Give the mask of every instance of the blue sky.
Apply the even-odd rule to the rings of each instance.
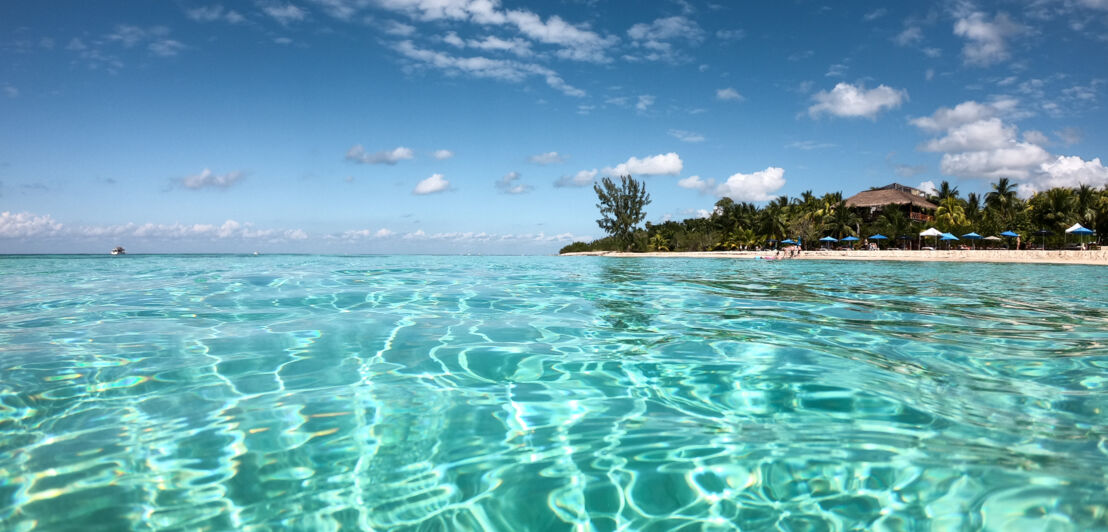
[[[1108,144],[1108,2],[1101,0],[909,3],[622,1],[517,2],[490,0],[284,0],[216,3],[182,2],[3,2],[0,20],[0,252],[103,252],[118,244],[137,252],[552,253],[572,240],[598,237],[593,180],[626,172],[645,180],[654,202],[646,209],[651,222],[705,215],[721,196],[760,203],[780,194],[842,191],[845,195],[893,181],[923,187],[948,179],[963,192],[985,192],[998,177],[1010,177],[1025,194],[1051,186],[1108,185],[1103,158]]]

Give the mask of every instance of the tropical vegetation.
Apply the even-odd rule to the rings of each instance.
[[[817,196],[811,190],[794,197],[779,196],[762,206],[723,198],[716,202],[709,216],[637,226],[646,215],[642,208],[650,202],[643,186],[629,176],[623,176],[619,187],[608,177],[596,186],[602,217],[598,222],[610,235],[591,242],[574,242],[560,251],[693,251],[766,249],[785,239],[799,239],[808,248],[819,247],[819,238],[829,236],[838,239],[852,236],[863,239],[878,233],[889,237],[881,246],[905,247],[918,245],[918,233],[931,226],[959,236],[973,231],[986,237],[1010,230],[1022,236],[1022,241],[1054,247],[1078,241],[1075,237],[1066,237],[1064,231],[1076,222],[1097,232],[1089,241],[1098,242],[1108,231],[1108,187],[1055,188],[1035,193],[1024,200],[1017,192],[1017,187],[1007,178],[999,178],[984,195],[969,193],[963,196],[957,188],[944,180],[929,199],[938,206],[931,222],[912,221],[901,209],[885,209],[875,213],[847,207],[840,191]],[[626,202],[631,193],[646,202]],[[639,208],[621,213],[621,205]],[[1015,242],[1008,241],[1001,244],[1012,246]]]

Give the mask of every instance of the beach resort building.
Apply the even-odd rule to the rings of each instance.
[[[857,209],[866,221],[870,221],[874,219],[885,209],[893,208],[902,210],[911,221],[929,222],[933,221],[937,205],[928,200],[926,194],[921,190],[896,183],[860,192],[844,200],[848,208]]]

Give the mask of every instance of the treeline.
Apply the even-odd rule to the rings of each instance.
[[[897,236],[910,236],[913,243],[920,232],[931,226],[959,236],[971,232],[986,236],[1012,231],[1020,234],[1025,242],[1033,237],[1037,245],[1043,236],[1034,236],[1036,232],[1049,231],[1052,235],[1044,237],[1048,247],[1061,247],[1065,229],[1077,222],[1096,232],[1096,241],[1108,230],[1108,186],[1098,189],[1085,185],[1075,188],[1055,188],[1040,192],[1025,200],[1018,197],[1015,185],[1006,178],[1000,178],[983,197],[975,193],[962,194],[944,180],[934,195],[928,198],[938,206],[932,222],[913,221],[902,209],[886,208],[871,219],[863,214],[869,210],[847,208],[841,192],[830,193],[819,196],[807,191],[796,197],[779,196],[762,207],[725,198],[719,200],[710,216],[654,224],[647,222],[644,228],[635,228],[629,237],[617,238],[610,236],[590,242],[574,242],[562,248],[560,253],[588,251],[616,251],[628,249],[624,242],[630,239],[630,248],[635,251],[686,251],[741,250],[771,247],[773,241],[801,238],[806,248],[819,247],[819,238],[829,235],[838,239],[853,236],[861,239],[880,233],[890,238],[883,246],[897,246],[904,241]]]

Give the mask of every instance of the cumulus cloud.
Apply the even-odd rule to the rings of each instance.
[[[495,182],[495,186],[501,193],[516,195],[530,192],[533,188],[532,186],[518,182],[521,177],[520,173],[513,171],[506,174],[500,179]]]
[[[990,21],[983,12],[973,12],[957,19],[954,28],[954,34],[967,40],[966,44],[963,49],[963,58],[966,65],[983,66],[988,66],[1008,59],[1010,55],[1008,50],[1007,39],[1024,33],[1027,29],[1023,26],[1012,21],[1007,15],[1002,13],[997,15]]]
[[[941,107],[930,116],[910,119],[910,123],[928,132],[937,132],[952,129],[967,124],[994,117],[1001,117],[1015,113],[1018,103],[1016,99],[1006,98],[983,104],[973,101],[962,102],[953,108]]]
[[[465,74],[480,78],[487,78],[510,82],[520,82],[530,77],[535,76],[543,78],[547,85],[569,96],[582,97],[586,95],[585,91],[569,85],[554,71],[541,65],[510,60],[481,57],[459,57],[437,51],[420,48],[408,39],[397,43],[394,47],[400,54],[427,67],[439,69],[451,74]]]
[[[600,169],[582,170],[571,176],[563,176],[555,182],[555,187],[578,187],[590,185],[598,175],[615,176],[627,175],[638,176],[667,175],[677,175],[683,170],[683,163],[678,154],[673,152],[640,158],[630,157],[626,162]]]
[[[933,180],[928,180],[920,183],[916,188],[930,195],[935,195],[938,193],[938,189]]]
[[[638,101],[636,105],[636,109],[641,112],[646,111],[649,107],[653,105],[655,101],[655,97],[652,95],[638,95]]]
[[[37,215],[25,212],[21,213],[12,213],[8,211],[0,212],[0,238],[24,238],[46,236],[57,234],[63,229],[63,225],[48,215]]]
[[[427,195],[442,192],[449,189],[450,185],[449,181],[445,179],[443,175],[437,173],[419,182],[413,190],[413,194],[418,195]]]
[[[668,130],[669,135],[683,142],[695,143],[702,142],[706,139],[704,136],[698,133],[683,130],[673,129]]]
[[[724,101],[742,101],[745,99],[738,91],[730,87],[719,89],[716,92],[717,99]]]
[[[453,157],[454,153],[449,150],[442,149],[434,151],[432,155],[434,159],[441,160],[445,160]]]
[[[1010,178],[1017,183],[1024,194],[1053,187],[1072,187],[1081,184],[1100,186],[1108,183],[1108,174],[1098,158],[1088,161],[1080,157],[1050,154],[1043,146],[1048,144],[1046,136],[1039,131],[1028,131],[1021,136],[1016,125],[1006,122],[996,115],[1003,114],[1020,116],[1013,101],[1003,101],[985,106],[971,101],[960,104],[953,109],[941,108],[929,117],[914,119],[910,122],[926,132],[941,135],[920,145],[921,150],[941,153],[940,170],[946,175],[987,179]]]
[[[76,239],[126,238],[159,240],[204,239],[214,240],[237,239],[260,239],[272,242],[307,239],[309,235],[301,229],[260,229],[248,222],[240,222],[230,219],[221,224],[157,224],[153,223],[135,224],[65,226],[48,215],[2,212],[0,216],[0,238],[37,238],[58,237]]]
[[[193,175],[187,176],[180,180],[180,184],[186,188],[197,190],[205,188],[214,188],[227,189],[239,182],[245,177],[245,173],[241,171],[234,171],[223,174],[214,174],[210,169],[206,168],[200,173]]]
[[[907,91],[894,89],[884,85],[880,85],[876,88],[867,91],[863,85],[856,86],[846,83],[838,83],[830,92],[821,91],[813,96],[815,103],[807,109],[810,116],[816,117],[822,114],[827,114],[843,117],[863,117],[874,119],[880,111],[895,108],[908,98]]]
[[[1108,186],[1108,168],[1102,165],[1100,158],[1095,158],[1090,161],[1086,161],[1076,156],[1057,156],[1055,159],[1042,163],[1039,168],[1043,175],[1035,184],[1037,188],[1044,189],[1056,187],[1076,187],[1082,184],[1086,184],[1095,187]]]
[[[733,174],[724,182],[718,183],[713,179],[704,179],[698,176],[693,176],[677,181],[680,187],[699,191],[706,194],[710,193],[720,197],[727,197],[737,201],[750,201],[754,202],[767,201],[774,197],[774,193],[785,185],[784,169],[776,167],[769,167],[764,170],[748,174],[738,173]]]
[[[411,160],[414,156],[414,151],[409,148],[401,146],[390,150],[380,151],[369,155],[365,150],[362,145],[358,144],[351,147],[346,154],[345,158],[350,161],[363,164],[381,164],[394,165],[403,160]]]
[[[944,137],[931,140],[920,147],[923,151],[940,152],[981,151],[1001,148],[1007,146],[1016,135],[1016,126],[1004,124],[999,118],[990,118],[957,126],[949,129]]]
[[[535,164],[542,165],[546,165],[559,164],[565,162],[566,157],[555,151],[529,156],[528,161]]]

